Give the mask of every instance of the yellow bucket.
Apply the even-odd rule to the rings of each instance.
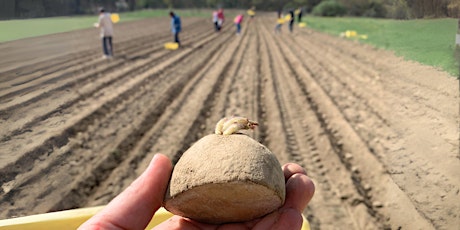
[[[307,26],[308,25],[304,22],[300,22],[302,23],[299,23],[299,27],[303,28]]]
[[[113,23],[117,23],[120,19],[119,14],[115,13],[113,14],[111,14],[111,19]]]
[[[290,21],[291,20],[291,16],[292,15],[289,14],[285,15],[284,20],[286,21]]]
[[[179,44],[174,42],[167,42],[169,43],[165,43],[164,48],[165,46],[165,49],[171,50],[175,50],[179,48]]]
[[[347,38],[356,37],[357,36],[357,32],[353,30],[347,30],[345,33],[345,35]]]
[[[87,220],[105,207],[103,206],[99,206],[95,207],[75,209],[48,213],[28,216],[8,219],[4,220],[0,220],[0,230],[30,230],[45,229],[49,230],[56,229],[62,230],[71,229],[76,229]],[[145,229],[150,229],[172,217],[174,215],[163,208],[160,208],[155,214],[151,221]],[[303,216],[303,220],[302,230],[310,230],[309,222]]]

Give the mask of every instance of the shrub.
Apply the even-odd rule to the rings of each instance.
[[[449,3],[447,7],[447,13],[449,17],[457,18],[460,17],[460,0],[451,0],[453,1]]]
[[[378,1],[371,1],[369,4],[368,8],[365,10],[362,16],[368,17],[383,18],[387,15],[387,11],[383,4],[384,3],[382,3]]]
[[[346,12],[346,10],[344,6],[338,2],[334,0],[329,0],[325,1],[322,1],[321,3],[314,7],[312,13],[317,16],[343,16]]]
[[[407,1],[399,0],[395,0],[391,6],[389,6],[387,10],[388,10],[387,17],[391,18],[400,19],[410,19],[410,10],[406,2]]]

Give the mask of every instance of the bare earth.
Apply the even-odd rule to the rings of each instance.
[[[204,135],[212,133],[216,122],[223,116],[240,115],[258,121],[261,125],[256,131],[246,133],[271,149],[282,163],[295,162],[304,166],[316,185],[316,193],[305,213],[313,229],[457,229],[460,223],[459,86],[458,80],[444,72],[399,58],[390,53],[351,41],[296,27],[291,35],[284,26],[282,35],[273,34],[275,18],[258,16],[252,23],[244,22],[242,36],[235,35],[233,25],[227,24],[222,33],[215,33],[208,19],[183,18],[182,48],[175,51],[164,50],[163,43],[171,41],[168,18],[116,24],[115,59],[103,61],[97,29],[91,29],[22,40],[0,44],[0,219],[5,218],[105,204],[130,184],[145,168],[155,153],[165,153],[175,162],[188,147]]]

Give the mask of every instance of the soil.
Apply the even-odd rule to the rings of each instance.
[[[281,34],[274,34],[275,18],[259,16],[253,21],[244,23],[242,35],[236,35],[234,26],[228,23],[221,32],[216,33],[208,19],[183,18],[182,47],[176,51],[165,50],[163,44],[174,40],[169,31],[169,18],[153,19],[116,24],[114,41],[115,55],[114,59],[103,59],[98,31],[90,29],[0,43],[0,219],[105,204],[127,187],[146,167],[154,154],[160,152],[169,156],[175,164],[186,149],[200,138],[213,132],[216,121],[225,116],[236,115],[245,116],[261,124],[255,131],[246,133],[266,146],[276,154],[281,163],[296,162],[304,167],[317,186],[315,196],[304,212],[313,229],[457,229],[460,224],[459,83],[456,78],[442,71],[397,57],[393,53],[352,41],[297,27],[289,34],[285,25]]]

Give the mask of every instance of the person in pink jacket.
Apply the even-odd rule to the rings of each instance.
[[[243,20],[243,14],[240,14],[236,16],[234,20],[234,22],[236,26],[237,30],[236,33],[239,34],[240,34],[241,30],[241,24]]]

